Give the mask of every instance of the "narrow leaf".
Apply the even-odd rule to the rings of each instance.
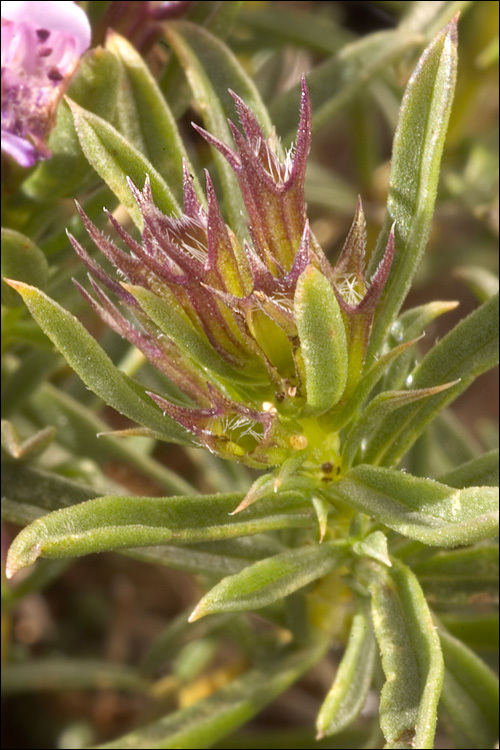
[[[141,213],[127,182],[127,177],[141,189],[148,174],[156,206],[166,214],[180,214],[180,208],[168,185],[152,164],[109,123],[67,99],[73,115],[75,127],[84,153],[89,162],[127,210],[137,227],[142,228],[143,222]]]
[[[343,449],[342,463],[344,471],[351,466],[358,450],[363,441],[367,441],[373,432],[387,415],[408,404],[427,398],[453,386],[456,383],[447,383],[443,385],[431,388],[402,391],[388,391],[380,394],[373,399],[353,426],[346,439]]]
[[[10,285],[20,293],[32,315],[36,321],[88,387],[108,404],[134,421],[149,427],[169,440],[186,444],[192,443],[184,430],[175,422],[161,413],[145,395],[143,399],[131,385],[132,381],[119,372],[107,355],[76,318],[39,290],[20,282],[11,281]],[[139,391],[141,387],[137,384]]]
[[[315,647],[282,655],[266,666],[259,669],[253,669],[208,697],[116,740],[99,746],[95,750],[134,750],[138,748],[157,748],[172,749],[177,748],[198,750],[211,747],[224,737],[248,721],[299,679],[307,671],[319,661],[325,652],[325,643],[320,641]]]
[[[438,481],[453,487],[460,488],[474,486],[497,486],[499,482],[499,450],[495,449],[475,459],[469,461],[439,477]]]
[[[338,53],[316,67],[306,78],[311,95],[313,111],[313,128],[318,129],[328,122],[344,107],[349,104],[372,79],[402,57],[407,52],[422,42],[422,37],[416,34],[391,30],[372,34],[348,44]],[[290,114],[299,111],[300,88],[298,84],[276,99],[270,107],[271,118],[276,126],[278,133],[282,135],[285,145],[289,145],[294,136],[297,118]]]
[[[431,224],[438,183],[441,157],[451,109],[457,69],[457,21],[455,17],[435,38],[423,54],[409,81],[402,103],[397,131],[394,140],[386,218],[371,263],[371,272],[374,272],[383,255],[391,227],[395,224],[395,255],[388,280],[375,316],[368,353],[368,362],[373,361],[408,292],[426,246]]]
[[[48,263],[44,254],[29,238],[14,230],[1,228],[1,274],[2,278],[1,289],[2,304],[11,307],[21,305],[21,300],[4,282],[4,277],[30,283],[35,283],[40,287],[44,288],[47,284],[49,273]]]
[[[498,528],[498,489],[488,487],[474,487],[458,490],[432,480],[412,476],[399,471],[365,465],[360,465],[353,468],[338,482],[325,488],[325,492],[382,523],[403,535],[430,545],[449,547],[471,544],[495,536]]]
[[[422,591],[414,574],[399,561],[394,560],[392,568],[381,568],[374,573],[371,586],[373,624],[381,653],[386,682],[381,693],[380,708],[380,723],[387,742],[385,748],[433,748],[438,706],[443,678],[443,659],[438,638]]]
[[[121,63],[123,82],[118,101],[119,130],[126,138],[128,131],[137,130],[137,140],[134,144],[154,166],[166,183],[171,186],[178,201],[182,200],[183,164],[184,160],[193,179],[193,183],[198,199],[204,204],[205,197],[191,164],[177,127],[175,120],[156,82],[143,59],[135,49],[127,40],[115,33],[108,32],[106,47],[112,51]]]
[[[364,706],[372,680],[376,653],[376,645],[370,613],[369,605],[365,599],[358,598],[346,649],[338,667],[334,682],[321,707],[316,721],[317,739],[336,734],[344,729],[355,720]]]
[[[443,409],[472,383],[475,378],[495,365],[498,360],[498,338],[499,316],[497,295],[479,307],[457,325],[426,354],[411,374],[411,388],[419,389],[460,380],[456,385],[422,402],[405,406],[398,413],[383,421],[381,426],[374,434],[364,455],[364,460],[368,463],[381,463],[392,466],[398,462],[428,425]]]
[[[451,635],[440,625],[438,629],[445,661],[445,671],[442,700],[443,704],[457,734],[458,748],[477,749],[492,747],[498,740],[499,723],[498,718],[499,686],[497,677],[490,668],[459,640]]]
[[[233,538],[275,529],[311,526],[312,520],[306,497],[292,493],[282,493],[278,507],[274,498],[257,503],[243,515],[231,516],[230,512],[242,497],[241,493],[205,496],[181,496],[165,498],[148,498],[121,496],[106,496],[52,513],[36,521],[21,532],[11,546],[7,565],[10,576],[19,569],[33,563],[40,556],[56,558],[127,548],[145,547],[169,543],[178,545]]]
[[[264,607],[285,597],[324,575],[342,563],[347,546],[347,542],[330,542],[288,551],[255,563],[234,576],[226,577],[203,597],[191,615],[190,621],[196,620],[206,615],[221,612],[247,611]]]

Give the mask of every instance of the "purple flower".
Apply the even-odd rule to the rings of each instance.
[[[76,69],[80,57],[90,44],[91,31],[87,16],[81,8],[68,0],[49,2],[2,2],[2,54],[2,149],[24,167],[31,167],[37,160],[50,158],[51,153],[46,144],[47,137],[54,125],[58,103],[63,94],[69,79]]]

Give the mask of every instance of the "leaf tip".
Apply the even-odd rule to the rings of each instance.
[[[202,610],[200,606],[200,602],[195,608],[191,614],[188,619],[188,622],[191,623],[197,620],[202,618],[205,614]]]

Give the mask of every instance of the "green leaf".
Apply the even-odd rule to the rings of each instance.
[[[9,575],[34,562],[40,556],[56,558],[127,548],[134,548],[165,544],[181,545],[226,539],[277,529],[310,526],[312,521],[307,499],[296,493],[281,493],[279,507],[274,498],[260,502],[243,514],[231,516],[231,512],[242,498],[242,492],[218,495],[157,498],[118,496],[104,496],[51,514],[36,521],[20,533],[10,548],[8,565]]]
[[[482,748],[493,747],[498,740],[499,723],[498,718],[499,687],[497,678],[493,671],[466,646],[447,632],[443,627],[439,625],[438,629],[445,661],[445,672],[443,688],[442,701],[454,729],[458,748]]]
[[[383,256],[391,227],[395,224],[395,254],[389,278],[376,312],[367,357],[370,364],[381,348],[388,330],[395,319],[408,292],[426,246],[431,224],[438,183],[440,164],[453,96],[457,69],[457,38],[456,19],[453,19],[435,38],[422,55],[405,91],[393,147],[386,220],[380,234],[369,268],[372,274]]]
[[[227,46],[205,29],[185,21],[178,21],[165,27],[164,32],[184,70],[206,129],[212,134],[226,143],[232,143],[232,138],[227,121],[227,116],[234,117],[235,111],[234,103],[228,92],[228,88],[234,90],[254,112],[266,136],[270,134],[272,126],[257,89]],[[247,230],[245,220],[245,208],[234,172],[224,157],[215,149],[211,149],[221,182],[230,226],[240,238],[247,236]]]
[[[401,346],[400,342],[406,342],[416,339],[422,335],[429,324],[439,316],[456,308],[459,303],[451,301],[435,301],[406,311],[395,321],[390,330],[389,343],[393,341]],[[415,361],[415,350],[407,350],[405,356],[401,357],[387,369],[384,375],[384,389],[398,389],[403,388],[410,369],[413,369]],[[383,357],[376,360],[372,368],[378,365]]]
[[[106,48],[112,51],[120,62],[122,82],[118,97],[117,128],[128,141],[141,151],[165,181],[172,189],[177,200],[182,201],[183,168],[181,162],[185,161],[192,176],[197,197],[204,205],[205,197],[198,181],[181,138],[174,118],[156,82],[143,59],[135,49],[126,39],[111,31],[106,38]]]
[[[454,276],[465,281],[469,286],[481,304],[499,292],[499,278],[489,270],[480,267],[472,266],[462,266],[455,269]]]
[[[8,508],[2,508],[2,518],[17,523],[25,522],[24,516],[15,516],[16,506],[33,506],[44,511],[52,511],[71,506],[97,496],[98,492],[92,488],[71,480],[16,461],[4,461],[2,465],[1,475],[2,481],[2,500],[9,502],[9,509],[5,515],[4,511]]]
[[[190,617],[190,622],[209,614],[224,612],[247,611],[264,607],[285,597],[326,574],[340,565],[345,557],[347,543],[342,541],[325,543],[318,545],[288,551],[260,561],[246,568],[239,573],[225,578],[207,593],[201,600]]]
[[[319,638],[314,647],[287,654],[282,654],[265,666],[250,671],[241,677],[231,682],[212,695],[114,741],[98,746],[95,750],[132,750],[138,748],[174,748],[198,750],[211,747],[220,739],[247,722],[295,682],[308,670],[320,660],[326,649],[326,644]]]
[[[479,307],[457,325],[427,353],[410,375],[412,389],[424,388],[459,380],[457,384],[447,390],[433,396],[424,402],[407,405],[384,421],[371,439],[364,456],[366,463],[381,463],[392,466],[398,462],[438,413],[461,393],[481,374],[495,365],[498,360],[498,334],[499,316],[497,295]]]
[[[370,403],[352,427],[345,441],[342,452],[342,465],[344,472],[352,465],[359,447],[370,438],[372,434],[384,419],[395,410],[399,409],[404,406],[430,397],[453,386],[455,383],[448,383],[431,388],[402,391],[387,391],[376,396]]]
[[[334,682],[321,707],[317,718],[316,725],[318,734],[317,739],[336,734],[344,729],[355,720],[364,706],[372,680],[375,662],[376,650],[376,644],[370,614],[369,605],[365,598],[358,597],[346,649],[338,667]]]
[[[132,381],[119,372],[107,355],[77,319],[38,289],[19,282],[11,282],[11,286],[21,294],[28,308],[38,324],[64,356],[66,360],[88,387],[108,404],[131,419],[148,427],[163,436],[163,439],[186,444],[192,443],[190,439],[182,428],[170,418],[164,416],[148,397],[139,395],[142,387],[137,384],[135,389],[131,385]]]
[[[346,386],[348,369],[347,339],[340,307],[330,283],[323,274],[312,266],[308,266],[298,279],[294,298],[294,314],[300,341],[300,352],[304,364],[307,396],[307,415],[321,414],[331,408],[339,401]]]
[[[11,307],[21,305],[21,299],[4,282],[4,278],[18,280],[27,283],[35,283],[42,288],[46,286],[49,276],[49,268],[47,260],[44,254],[29,238],[14,230],[1,228],[1,298],[2,304]]]
[[[498,545],[493,545],[446,551],[441,551],[429,559],[412,566],[417,575],[426,595],[427,600],[434,606],[455,604],[462,605],[473,605],[479,601],[484,605],[496,603],[498,595],[499,566],[498,557]]]
[[[387,742],[385,748],[433,748],[438,706],[443,678],[443,659],[438,638],[422,591],[414,574],[399,561],[393,560],[392,568],[380,568],[374,572],[371,584],[373,624],[381,653],[386,682],[382,690],[380,704],[380,724]]]
[[[5,371],[3,377],[1,403],[3,416],[7,417],[14,414],[28,402],[31,396],[54,372],[64,365],[64,361],[58,353],[54,352],[51,342],[47,339],[51,351],[30,350],[24,353],[22,357],[9,372]],[[32,321],[33,326],[37,325]]]
[[[196,491],[192,485],[176,473],[145,453],[140,442],[143,438],[129,437],[125,439],[108,434],[109,426],[87,408],[66,393],[48,383],[44,383],[32,397],[26,407],[28,413],[37,423],[57,426],[57,442],[79,456],[88,456],[102,466],[111,460],[122,461],[134,467],[150,480],[157,482],[164,490],[177,494],[188,494]]]
[[[352,40],[353,34],[324,14],[316,14],[305,11],[295,11],[294,6],[288,6],[285,14],[280,8],[268,5],[261,11],[253,7],[242,15],[242,20],[255,34],[255,42],[261,49],[264,45],[272,47],[280,47],[286,44],[292,44],[296,47],[306,48],[321,54],[329,54],[336,53],[346,42]]]
[[[180,208],[173,194],[164,179],[148,160],[111,125],[100,117],[84,109],[71,100],[66,99],[73,115],[75,128],[83,151],[88,161],[113,192],[129,213],[138,228],[142,229],[143,222],[141,213],[127,183],[127,176],[141,190],[148,174],[156,206],[166,214],[180,214]]]
[[[101,689],[139,693],[145,693],[151,685],[133,669],[124,665],[103,662],[86,658],[82,659],[44,658],[29,661],[25,663],[3,665],[2,693],[6,695],[18,694],[28,692],[76,690],[97,690]]]
[[[372,33],[345,46],[340,52],[314,68],[306,77],[311,96],[313,115],[313,129],[318,129],[331,120],[340,110],[351,102],[375,76],[380,74],[401,58],[410,50],[422,42],[421,35],[395,30]],[[277,98],[270,107],[271,118],[278,132],[283,138],[285,145],[289,145],[295,136],[295,131],[300,99],[300,85],[296,85]]]
[[[492,613],[457,613],[449,614],[444,612],[440,614],[440,619],[450,633],[465,644],[470,648],[476,651],[498,653],[499,647],[499,616],[498,612]]]
[[[353,468],[336,484],[326,487],[323,491],[334,500],[338,499],[401,534],[429,545],[448,547],[471,544],[495,536],[498,526],[498,489],[488,487],[474,487],[458,490],[432,480],[412,476],[399,471],[365,465],[360,465]]]
[[[453,487],[460,488],[474,486],[497,486],[499,482],[499,450],[495,449],[475,459],[469,461],[439,477],[438,481]]]

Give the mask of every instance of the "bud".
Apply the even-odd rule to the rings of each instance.
[[[120,283],[104,271],[72,236],[71,243],[91,273],[95,298],[78,285],[82,294],[108,325],[131,342],[186,395],[184,402],[174,402],[157,393],[148,394],[164,413],[186,428],[200,445],[225,458],[260,467],[305,461],[317,466],[332,460],[338,465],[339,438],[329,425],[329,413],[344,400],[355,360],[365,353],[374,308],[391,264],[393,242],[370,285],[363,275],[364,222],[360,205],[338,265],[332,268],[310,231],[304,195],[305,171],[311,136],[311,106],[305,79],[302,84],[301,112],[296,145],[283,159],[279,156],[274,135],[266,139],[253,113],[233,94],[244,133],[231,124],[235,149],[197,127],[205,139],[222,153],[236,173],[249,218],[250,242],[242,244],[222,217],[210,176],[206,173],[207,209],[197,198],[188,169],[184,167],[184,212],[180,217],[166,216],[155,205],[148,176],[142,189],[128,181],[143,218],[142,242],[135,241],[110,213],[108,217],[127,252],[101,233],[79,208],[84,226],[95,244],[126,280]],[[99,284],[105,285],[117,301],[113,301]],[[357,379],[363,368],[357,362]]]

